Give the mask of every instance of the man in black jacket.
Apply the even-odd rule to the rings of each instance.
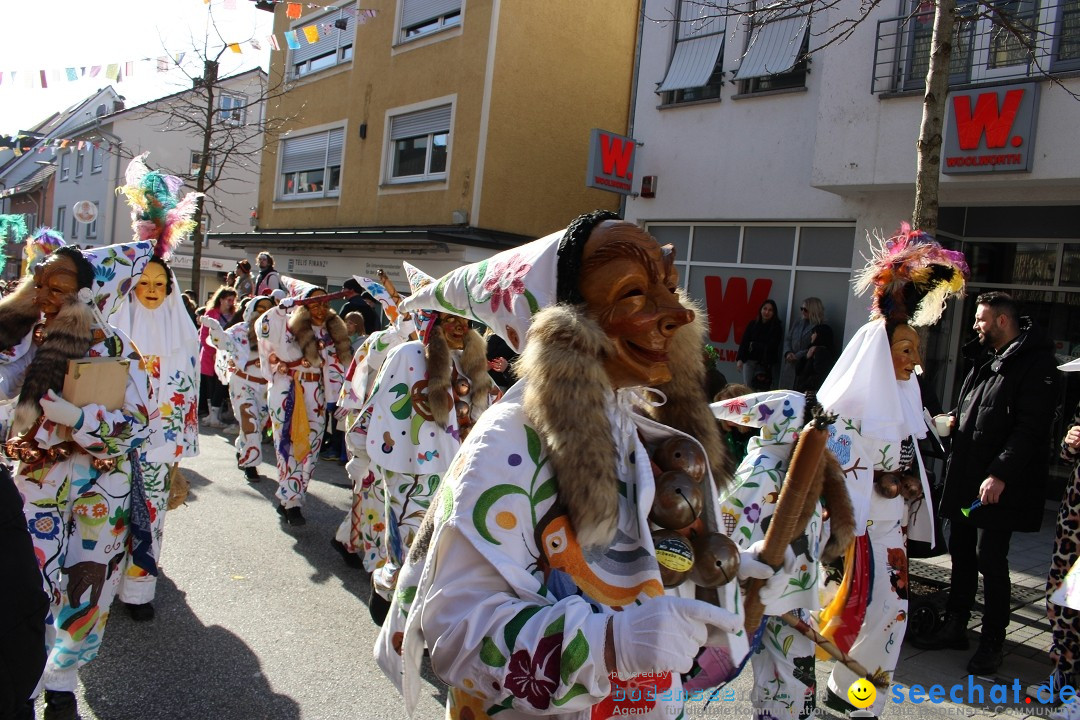
[[[914,646],[925,649],[968,648],[967,625],[974,602],[979,572],[983,576],[985,607],[980,643],[967,668],[973,674],[995,673],[1002,661],[1002,648],[1009,619],[1010,593],[1008,553],[1012,532],[1038,532],[1044,509],[1044,486],[1048,473],[1052,424],[1060,397],[1060,381],[1051,341],[1034,327],[1030,319],[1019,315],[1017,303],[1006,293],[990,292],[978,296],[974,328],[978,336],[962,350],[974,363],[963,384],[957,409],[950,413],[954,430],[939,515],[951,522],[949,549],[952,560],[952,574],[944,628],[933,636],[913,638]]]

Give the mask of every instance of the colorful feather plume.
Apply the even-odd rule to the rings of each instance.
[[[150,170],[145,161],[149,153],[143,153],[130,162],[125,174],[125,184],[116,191],[124,195],[132,209],[132,224],[136,240],[146,240],[154,243],[154,255],[167,260],[173,251],[197,226],[195,218],[198,200],[203,194],[191,192],[178,200],[178,194],[183,184],[182,179],[154,170]]]
[[[856,293],[860,295],[873,287],[872,319],[883,318],[916,326],[932,325],[940,319],[949,296],[962,297],[969,268],[962,253],[945,249],[927,233],[912,229],[908,223],[903,223],[898,233],[890,238],[884,239],[875,233],[869,240],[871,247],[871,257],[867,258],[867,266],[857,274],[853,282]]]
[[[66,244],[61,232],[47,227],[39,227],[32,236],[26,238],[26,244],[24,274],[30,272],[40,263],[53,252]]]

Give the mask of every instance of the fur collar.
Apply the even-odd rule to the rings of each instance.
[[[526,416],[547,443],[557,483],[559,502],[565,506],[581,545],[607,547],[614,536],[617,520],[618,482],[615,472],[616,452],[604,403],[611,388],[602,363],[615,347],[597,323],[574,306],[560,305],[540,311],[534,318],[526,347],[516,366],[520,377],[527,382],[522,405]],[[704,391],[705,368],[702,346],[707,321],[704,313],[683,295],[680,302],[695,312],[696,321],[677,330],[670,347],[670,365],[674,379],[658,388],[668,397],[666,404],[649,412],[655,420],[699,439],[708,455],[715,482],[722,488],[728,484],[727,453]]]
[[[73,300],[62,309],[50,323],[46,334],[28,368],[19,397],[12,426],[12,434],[20,434],[30,429],[40,416],[40,399],[50,389],[61,394],[68,367],[68,360],[85,358],[93,341],[92,325],[94,317],[89,306],[77,300]]]
[[[299,306],[291,314],[287,321],[287,327],[294,337],[310,367],[322,367],[322,362],[319,345],[312,326],[310,311],[304,306]],[[352,358],[351,346],[347,326],[335,312],[330,310],[324,325],[334,343],[336,356],[343,367],[348,367]]]
[[[437,324],[430,333],[425,349],[428,382],[427,391],[428,404],[437,425],[443,428],[453,409],[456,396],[451,386],[452,378],[452,363],[450,350],[441,327]],[[494,384],[488,372],[486,356],[486,342],[475,330],[471,329],[466,333],[460,362],[463,373],[469,379],[471,386],[470,394],[471,404],[470,416],[474,423],[487,408],[490,402],[489,394]]]

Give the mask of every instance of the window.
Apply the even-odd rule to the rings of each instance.
[[[403,114],[391,118],[390,139],[390,180],[407,182],[445,179],[451,112],[451,105],[445,105],[416,112]]]
[[[1080,69],[1080,0],[1063,0],[1057,10],[1057,24],[1058,32],[1054,38],[1053,57],[1053,70]]]
[[[101,148],[95,145],[91,150],[91,173],[97,173],[102,171],[103,155]]]
[[[808,70],[807,56],[809,37],[809,16],[801,12],[794,12],[789,8],[773,11],[761,11],[753,16],[746,50],[734,78],[742,82],[740,92],[751,93],[790,88],[804,87]]]
[[[66,207],[62,206],[57,208],[56,222],[53,228],[62,233],[66,222]]]
[[[72,214],[70,228],[70,234],[67,239],[70,240],[74,240],[78,239],[78,230],[79,222],[74,212]],[[62,227],[61,230],[62,233]]]
[[[219,116],[221,121],[227,123],[235,125],[243,125],[245,120],[245,113],[247,102],[245,97],[237,95],[225,94],[221,94],[219,104]]]
[[[202,163],[202,153],[191,151],[190,176],[193,181],[197,176]],[[212,180],[215,175],[215,163],[213,155],[211,155],[207,164],[206,178]]]
[[[279,197],[289,199],[338,196],[340,192],[341,166],[343,155],[344,129],[338,128],[328,131],[282,140]]]
[[[923,0],[910,0],[912,11],[912,20],[907,31],[908,56],[903,83],[903,89],[920,89],[924,87],[929,64],[933,26],[934,10],[932,5],[928,6]],[[962,0],[957,3],[957,15],[954,27],[954,38],[950,60],[950,84],[965,83],[968,79],[971,59],[974,24],[971,18],[970,4]]]
[[[97,238],[97,218],[100,212],[96,212],[94,218],[87,226],[85,237],[88,239],[93,239]],[[99,203],[96,200],[94,203],[95,209],[99,211],[100,207]]]
[[[294,78],[302,77],[352,60],[356,18],[356,3],[351,3],[333,11],[309,18],[303,18],[295,23],[292,28],[302,43],[300,48],[290,51],[289,65]],[[318,40],[313,43],[305,43],[303,27],[316,26],[318,33]]]
[[[705,5],[699,0],[679,0],[679,21],[675,25],[675,48],[665,77],[656,91],[662,94],[664,104],[675,104],[719,97],[723,79],[723,53],[725,26],[724,18],[715,7]]]
[[[75,157],[76,157],[75,172],[75,177],[80,177],[83,175],[85,155],[84,151],[77,151]]]
[[[69,179],[70,173],[70,152],[62,152],[60,159],[60,180],[63,181]]]
[[[401,0],[401,28],[400,37],[401,41],[405,41],[450,27],[460,25],[462,0]]]

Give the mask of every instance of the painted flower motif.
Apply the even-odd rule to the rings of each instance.
[[[385,531],[385,524],[381,522],[377,522],[372,527],[372,531],[376,533],[380,533]]]
[[[113,280],[116,274],[115,268],[98,264],[95,268],[95,279],[99,282],[107,282]]]
[[[510,658],[504,686],[516,697],[521,698],[537,709],[545,709],[549,707],[552,696],[558,687],[561,663],[562,633],[556,633],[541,639],[537,644],[535,652],[531,657],[527,649],[517,651]]]
[[[742,413],[748,408],[748,404],[740,398],[733,398],[723,402],[721,406],[726,410],[733,413]]]
[[[500,301],[507,311],[511,311],[511,303],[515,295],[520,295],[525,292],[524,277],[531,269],[531,264],[525,263],[521,257],[513,256],[502,262],[496,263],[489,268],[489,274],[483,285],[483,289],[492,293],[491,298],[491,310],[497,313]]]
[[[745,508],[745,517],[748,523],[756,523],[759,519],[761,515],[761,508],[757,503],[753,503]]]
[[[45,512],[38,512],[33,518],[28,521],[28,529],[34,536],[45,540],[51,540],[58,536],[60,529],[60,525],[56,522],[56,518],[50,514]]]

